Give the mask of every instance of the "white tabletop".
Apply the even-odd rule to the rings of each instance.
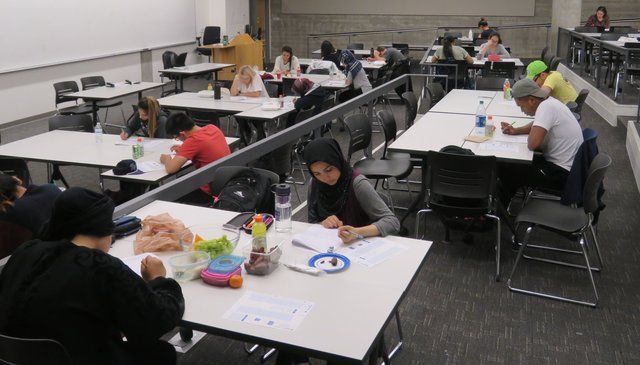
[[[529,150],[524,136],[513,136],[503,135],[501,131],[501,122],[513,123],[515,127],[521,127],[531,122],[531,119],[525,118],[519,118],[513,117],[509,118],[493,116],[493,124],[496,128],[493,138],[491,140],[481,143],[465,141],[462,147],[469,149],[477,155],[494,156],[500,160],[507,160],[513,162],[523,162],[527,163],[533,161],[533,151]]]
[[[496,93],[493,99],[486,108],[487,115],[491,115],[505,117],[510,117],[523,118],[531,120],[534,118],[526,115],[522,112],[520,108],[516,105],[515,100],[505,100],[502,92],[496,92]]]
[[[364,50],[353,50],[355,54],[355,55],[364,56],[368,56],[371,54],[370,50],[366,50],[362,49]],[[313,54],[321,54],[321,50],[319,49],[312,51]]]
[[[379,69],[385,66],[387,64],[384,61],[372,62],[365,60],[359,60],[362,65],[364,69],[370,70],[374,70]],[[299,63],[302,65],[311,65],[314,61],[318,61],[318,59],[304,58],[299,58]]]
[[[522,61],[518,58],[504,58],[500,60],[502,61],[500,62],[511,62],[515,63],[515,67],[524,67],[524,65]],[[484,59],[479,60],[475,57],[473,57],[473,66],[477,67],[481,67],[488,61],[487,58],[482,58]],[[433,56],[428,56],[426,59],[426,64],[433,64],[432,61]]]
[[[164,83],[148,82],[141,82],[139,83],[119,85],[115,87],[107,87],[105,86],[93,88],[88,90],[84,90],[73,93],[65,94],[65,96],[69,97],[82,98],[86,100],[106,100],[144,91],[150,89],[162,86]]]
[[[190,108],[217,111],[223,111],[232,113],[236,113],[246,111],[256,107],[257,104],[260,104],[264,101],[263,98],[233,98],[228,95],[223,94],[221,99],[217,100],[213,98],[201,97],[196,93],[185,92],[185,93],[176,94],[157,99],[161,106],[169,108],[187,109]]]
[[[344,272],[317,277],[292,271],[281,266],[268,276],[255,276],[243,273],[244,281],[242,288],[235,289],[210,286],[199,280],[180,283],[185,299],[184,322],[198,325],[207,332],[241,340],[249,337],[267,340],[272,346],[289,345],[303,352],[308,351],[317,354],[331,354],[341,359],[363,361],[399,302],[408,290],[431,246],[431,242],[398,237],[387,237],[392,241],[405,245],[407,249],[395,257],[372,268],[367,268],[355,262]],[[248,291],[257,292],[310,301],[316,304],[295,331],[282,330],[223,319],[224,313]],[[188,226],[205,223],[218,227],[233,217],[236,213],[160,201],[156,201],[133,213],[140,218],[169,211],[173,217],[180,219]],[[289,234],[278,234],[279,239],[284,239],[281,262],[294,263],[306,263],[314,253],[291,245],[291,235],[302,231],[308,227],[307,223],[293,222],[293,231]],[[133,256],[133,236],[115,242],[110,253],[119,258]],[[234,254],[241,255],[244,247],[250,244],[250,236],[243,233]],[[163,252],[158,254],[168,268],[168,259],[177,252]]]
[[[300,78],[305,78],[315,83],[321,83],[330,79],[330,75],[320,74],[301,74]],[[294,76],[283,76],[279,80],[276,75],[272,73],[273,79],[271,79],[265,80],[271,83],[275,83],[279,84],[283,82],[282,80],[283,78],[294,79],[298,77]]]
[[[175,68],[159,70],[160,73],[181,74],[188,75],[199,74],[203,73],[217,71],[229,67],[235,66],[235,64],[211,63],[201,63],[197,64],[186,65],[184,68]]]
[[[259,105],[249,110],[241,112],[235,115],[236,118],[254,119],[271,120],[275,120],[294,111],[295,109],[293,102],[294,96],[288,96],[284,98],[283,107],[276,110],[263,110],[263,105]],[[267,103],[276,105],[280,102],[278,98],[273,98],[264,101]]]
[[[434,106],[430,110],[430,112],[447,113],[468,114],[475,115],[477,109],[479,104],[479,100],[484,100],[485,109],[494,98],[497,91],[470,90],[466,89],[453,89],[442,99]]]
[[[443,47],[442,45],[434,45],[430,48],[434,51],[435,51]],[[476,52],[480,51],[480,47],[482,46],[474,46],[474,48],[475,52]],[[461,47],[463,47],[462,45]]]

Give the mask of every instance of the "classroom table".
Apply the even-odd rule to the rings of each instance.
[[[363,49],[361,50],[352,50],[356,56],[369,56],[371,55],[371,51],[368,49]],[[312,54],[316,55],[320,55],[321,54],[321,50],[319,49],[312,51]]]
[[[119,135],[111,134],[103,134],[101,143],[96,142],[96,138],[94,133],[61,130],[54,130],[9,143],[0,146],[0,156],[5,157],[21,158],[30,161],[44,162],[50,164],[61,164],[92,167],[100,169],[111,169],[116,166],[119,161],[132,158],[132,145],[124,145]],[[148,145],[145,149],[145,155],[136,162],[159,161],[160,154],[170,152],[170,147],[177,142],[172,139],[157,139],[143,138]],[[151,184],[156,183],[170,176],[166,171],[155,171],[137,175],[125,175],[124,179]],[[230,145],[237,143],[238,138],[225,138]],[[112,175],[114,179],[121,177]]]
[[[233,114],[249,110],[255,108],[264,102],[264,98],[232,97],[226,94],[221,95],[221,99],[217,100],[210,97],[201,97],[199,93],[185,92],[178,94],[172,95],[158,99],[159,104],[165,108],[183,110],[192,109],[196,109],[214,111],[218,111],[225,113]]]
[[[446,93],[448,94],[429,110],[431,112],[446,113],[469,114],[475,115],[480,100],[484,101],[485,109],[493,100],[497,93],[496,91],[473,90],[463,89],[454,89]]]
[[[293,271],[281,265],[268,276],[255,276],[243,272],[244,281],[242,287],[237,289],[207,285],[199,279],[180,283],[185,300],[185,311],[180,325],[189,328],[233,339],[260,344],[314,357],[342,363],[361,364],[367,361],[377,347],[383,340],[384,329],[397,313],[398,306],[409,290],[426,258],[432,242],[393,236],[386,239],[406,247],[399,254],[373,267],[365,267],[354,260],[348,269],[342,272],[314,276]],[[224,318],[225,313],[245,295],[251,292],[313,302],[313,307],[295,330],[277,329]],[[175,218],[182,220],[188,226],[204,223],[219,228],[237,214],[232,212],[159,201],[155,201],[131,214],[143,219],[147,216],[168,212]],[[310,224],[293,221],[291,233],[277,233],[270,227],[267,236],[268,242],[281,242],[282,254],[280,262],[306,264],[314,252],[292,245],[291,236],[304,231]],[[133,235],[114,242],[110,253],[117,258],[124,258],[133,256]],[[242,255],[243,249],[250,245],[251,239],[248,234],[242,232],[240,241],[233,254]],[[179,252],[155,252],[164,263],[169,277],[172,273],[167,260]]]
[[[138,99],[142,98],[142,92],[154,88],[161,87],[164,83],[148,82],[138,82],[133,84],[117,83],[115,87],[111,87],[103,86],[67,94],[65,94],[65,97],[78,98],[82,98],[83,100],[92,102],[92,115],[94,124],[98,121],[97,113],[98,109],[97,102],[100,101],[113,99],[136,93],[138,94]]]
[[[516,104],[514,99],[509,100],[505,100],[503,92],[496,92],[495,96],[490,102],[486,108],[487,115],[491,115],[500,117],[504,117],[511,118],[509,117],[528,119],[533,121],[533,116],[529,116],[523,113],[520,108]]]
[[[482,69],[488,60],[487,58],[477,59],[477,57],[473,57],[473,64],[469,64],[468,68]],[[502,58],[500,62],[511,62],[515,63],[515,67],[518,68],[524,67],[524,63],[518,58]],[[432,62],[432,56],[428,56],[422,65],[432,66],[438,64]]]
[[[320,74],[302,74],[299,78],[306,78],[315,83],[319,83],[324,89],[333,90],[338,90],[350,87],[347,83],[347,79],[340,79],[332,80],[330,75]],[[294,79],[299,77],[293,76],[283,76],[278,80],[277,76],[272,74],[275,78],[264,80],[270,83],[277,84],[279,85],[283,83],[283,79]]]
[[[371,71],[380,69],[386,65],[386,61],[376,61],[360,60],[360,62],[365,70],[371,70]],[[318,59],[304,58],[299,58],[299,62],[301,66],[310,66],[314,61],[318,61]],[[304,74],[301,76],[305,77],[303,76],[309,74]]]
[[[218,79],[217,75],[218,71],[228,67],[232,67],[236,64],[216,63],[202,63],[198,64],[193,64],[182,67],[159,70],[158,72],[163,75],[176,76],[179,78],[175,83],[175,93],[184,92],[184,79],[188,77],[205,74],[214,73],[214,80]]]

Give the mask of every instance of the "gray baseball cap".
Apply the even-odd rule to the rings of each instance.
[[[548,97],[547,93],[543,90],[532,80],[526,78],[520,80],[516,82],[512,89],[512,96],[515,98],[519,98],[527,96],[532,96],[544,99]]]

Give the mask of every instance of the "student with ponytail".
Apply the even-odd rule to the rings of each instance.
[[[165,129],[166,122],[169,115],[166,111],[162,110],[157,100],[153,96],[148,96],[140,99],[137,105],[138,111],[134,115],[127,123],[120,137],[124,140],[135,134],[136,135],[144,137],[163,138],[168,138]]]

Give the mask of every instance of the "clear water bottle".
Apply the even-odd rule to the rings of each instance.
[[[468,38],[472,40],[473,40],[473,30],[471,29],[469,29]]]
[[[275,187],[275,228],[277,232],[289,232],[292,228],[291,217],[292,213],[291,198],[291,189],[289,184],[277,184]]]
[[[475,118],[475,134],[478,135],[484,136],[485,134],[486,118],[487,116],[486,111],[483,100],[480,100],[479,103],[476,113]]]
[[[102,143],[103,141],[103,131],[102,127],[100,123],[97,123],[94,129],[96,142],[98,143]]]

